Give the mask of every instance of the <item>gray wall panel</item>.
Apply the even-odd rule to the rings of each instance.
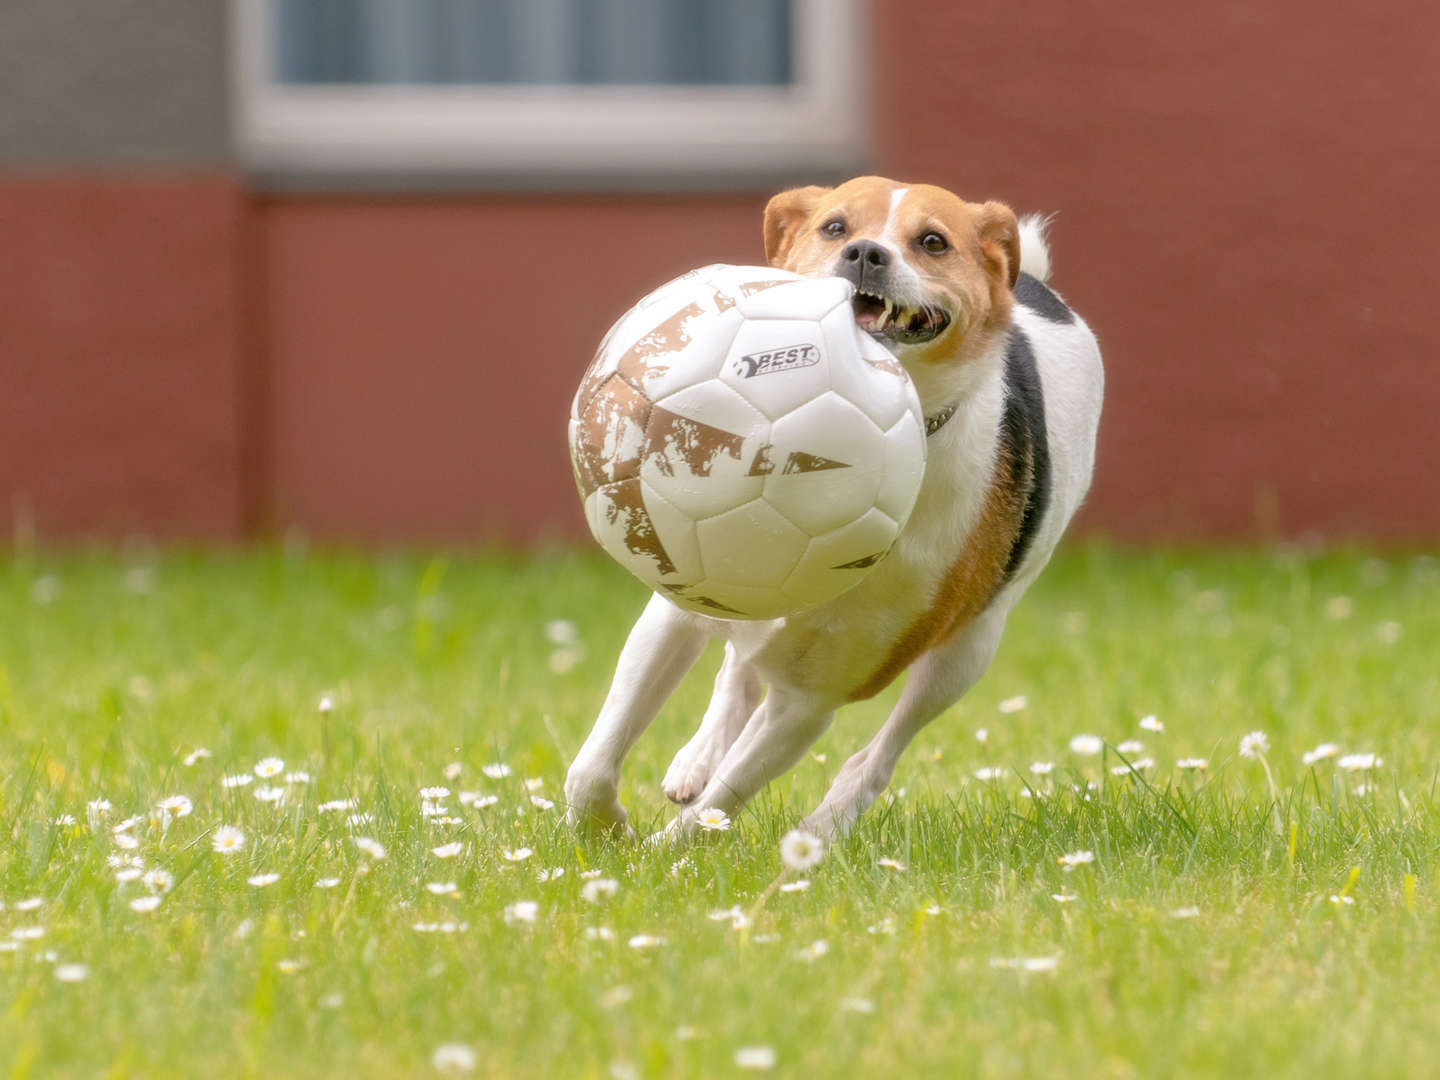
[[[231,158],[227,104],[226,9],[224,0],[0,0],[0,165],[84,164],[91,165],[224,163]]]

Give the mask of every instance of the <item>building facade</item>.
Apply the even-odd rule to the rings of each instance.
[[[575,537],[584,533],[563,435],[570,394],[609,322],[655,283],[704,262],[761,262],[760,210],[777,187],[871,171],[1053,214],[1054,284],[1099,333],[1109,373],[1097,478],[1079,527],[1131,539],[1323,535],[1423,541],[1440,535],[1439,332],[1430,319],[1431,252],[1439,247],[1440,85],[1432,70],[1440,11],[1399,2],[1323,16],[1294,2],[1165,9],[1125,0],[1098,9],[1051,0],[999,9],[934,0],[528,1],[524,4],[361,0],[8,0],[0,24],[0,513],[13,534],[239,540],[299,527],[320,538],[389,542]]]

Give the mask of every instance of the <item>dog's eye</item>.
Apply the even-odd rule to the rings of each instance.
[[[932,231],[925,234],[921,237],[920,244],[925,251],[932,254],[942,254],[948,250],[949,246],[946,240],[941,234]]]
[[[835,218],[827,221],[821,226],[820,231],[828,237],[835,238],[843,237],[847,232],[845,221]]]

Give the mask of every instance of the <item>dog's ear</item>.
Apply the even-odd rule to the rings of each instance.
[[[831,188],[812,185],[788,190],[775,195],[767,204],[764,214],[764,244],[767,263],[772,266],[782,266],[797,238],[802,227],[812,214],[819,201]]]
[[[982,252],[997,278],[1005,281],[1012,290],[1017,283],[1020,267],[1020,245],[1017,219],[1010,207],[997,201],[988,201],[981,206],[977,218],[977,228]]]

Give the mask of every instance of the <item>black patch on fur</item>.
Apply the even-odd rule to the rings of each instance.
[[[1024,492],[1024,507],[1020,524],[1005,567],[1004,580],[1008,582],[1019,568],[1038,531],[1051,497],[1051,475],[1043,391],[1032,348],[1027,336],[1017,327],[1011,327],[1005,357],[1005,406],[1001,424],[1001,433],[1016,469],[1015,479]]]
[[[1053,290],[1032,275],[1021,272],[1012,293],[1019,302],[1049,321],[1061,324],[1070,324],[1075,322],[1075,315]]]

